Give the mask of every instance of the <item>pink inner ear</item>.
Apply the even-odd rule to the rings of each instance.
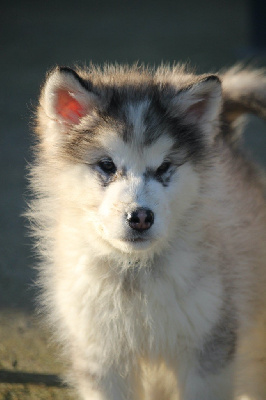
[[[206,98],[205,98],[195,103],[187,109],[187,113],[188,113],[194,117],[194,118],[199,119],[202,117],[206,110],[207,100]]]
[[[63,117],[67,122],[74,123],[79,123],[80,118],[85,114],[85,110],[83,106],[74,98],[69,94],[69,92],[63,90],[59,90],[57,94],[57,102],[56,109],[57,113]]]

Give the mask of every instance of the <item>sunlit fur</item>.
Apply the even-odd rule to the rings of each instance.
[[[238,117],[249,110],[262,116],[266,106],[265,95],[266,79],[263,71],[242,70],[238,67],[219,75],[195,75],[182,66],[153,70],[137,66],[132,67],[110,66],[73,71],[66,68],[57,68],[48,75],[41,94],[36,123],[37,141],[30,179],[34,195],[28,213],[40,258],[39,269],[40,303],[55,336],[61,345],[68,364],[68,382],[74,386],[82,400],[230,400],[235,399],[266,400],[265,282],[266,278],[266,214],[262,173],[242,154],[235,126]],[[127,215],[140,207],[153,210],[154,224],[145,232],[134,232],[127,222]],[[114,163],[116,173],[108,174],[101,169],[101,161],[107,159]],[[160,176],[158,168],[166,161],[170,163],[170,168]],[[252,108],[248,108],[248,98],[252,99]]]

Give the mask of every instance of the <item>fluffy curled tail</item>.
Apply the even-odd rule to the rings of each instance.
[[[232,122],[243,114],[250,113],[262,118],[266,118],[266,69],[260,69],[255,70],[249,69],[245,69],[240,66],[235,66],[221,75],[224,101],[223,112],[224,117],[228,122]]]
[[[238,118],[246,114],[252,114],[264,119],[266,119],[266,69],[258,69],[244,68],[238,65],[220,74],[219,75],[222,81],[223,93],[222,126],[222,130],[224,137],[232,143],[238,142],[238,141],[243,129],[242,119]]]

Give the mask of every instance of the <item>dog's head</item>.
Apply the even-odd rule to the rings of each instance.
[[[221,87],[219,79],[215,76],[195,76],[179,71],[172,71],[168,76],[162,72],[153,73],[146,70],[110,68],[104,72],[93,70],[79,73],[67,68],[56,68],[48,77],[42,91],[40,102],[37,130],[40,136],[42,156],[49,168],[61,207],[66,209],[80,225],[80,230],[91,239],[95,237],[98,244],[127,253],[159,250],[169,242],[175,229],[188,210],[197,200],[200,184],[200,175],[198,171],[216,133],[221,100]]]

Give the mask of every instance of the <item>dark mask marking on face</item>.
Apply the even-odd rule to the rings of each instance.
[[[141,102],[149,102],[147,110],[143,112],[143,122],[144,130],[142,138],[139,141],[139,146],[150,146],[161,136],[165,134],[171,136],[174,140],[175,144],[172,150],[179,152],[181,149],[193,163],[202,160],[206,152],[206,147],[204,141],[204,136],[196,125],[185,124],[181,117],[172,117],[162,102],[162,94],[157,86],[150,84],[144,88],[138,87],[112,88],[109,94],[109,104],[103,109],[95,111],[95,115],[90,118],[85,116],[82,124],[71,130],[70,134],[65,147],[66,151],[74,158],[75,154],[84,153],[94,140],[98,136],[104,131],[116,132],[126,144],[134,142],[134,129],[132,121],[127,116],[128,105],[136,106]],[[87,125],[86,118],[89,120]]]
[[[165,174],[160,175],[156,173],[156,170],[151,169],[147,169],[145,173],[144,174],[145,181],[147,182],[152,179],[153,179],[161,183],[164,187],[168,187],[171,180],[172,175],[176,172],[177,167],[173,165],[169,168],[169,170],[164,173]]]
[[[147,127],[145,134],[145,145],[150,145],[162,135],[166,133],[174,139],[175,145],[174,147],[177,151],[182,149],[192,161],[199,161],[204,155],[204,137],[197,127],[198,126],[186,124],[182,121],[182,118],[174,117],[170,116],[165,107],[161,104],[159,96],[154,96],[145,117],[145,124]]]
[[[127,171],[125,167],[123,167],[120,169],[115,172],[117,173],[111,174],[109,175],[99,170],[98,166],[96,165],[93,167],[97,175],[99,181],[103,187],[107,187],[108,186],[112,183],[115,182],[120,179],[125,179],[127,175]]]

